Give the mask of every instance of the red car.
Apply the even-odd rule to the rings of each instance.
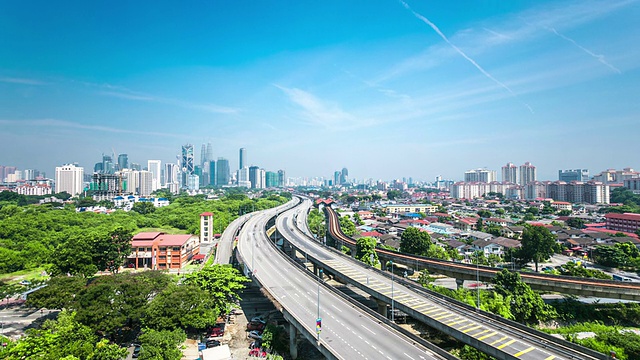
[[[216,324],[210,331],[208,335],[208,337],[220,337],[224,335],[225,325],[224,323],[218,323],[220,324]]]
[[[249,356],[262,358],[266,358],[268,353],[260,348],[253,348],[255,349],[251,349],[249,353]]]
[[[247,324],[247,328],[246,331],[258,330],[263,331],[266,325],[266,324],[259,322],[250,322]]]

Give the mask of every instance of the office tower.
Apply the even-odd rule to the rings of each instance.
[[[347,168],[343,168],[341,172],[340,180],[340,184],[347,184],[348,180],[348,170]]]
[[[284,170],[278,170],[278,187],[285,187],[286,185],[286,175]]]
[[[207,160],[206,157],[206,145],[204,144],[203,143],[201,147],[200,162],[199,161],[200,168],[203,168],[204,166],[205,161]],[[195,170],[195,167],[194,168]]]
[[[130,167],[132,170],[141,171],[142,169],[140,164],[138,163],[132,162],[131,164],[130,162]]]
[[[206,148],[206,158],[205,160],[206,162],[215,161],[213,157],[213,151],[212,144],[209,142],[208,141]]]
[[[247,159],[247,155],[246,150],[245,148],[240,148],[239,153],[239,169],[243,169],[245,167]]]
[[[529,162],[525,162],[524,164],[519,167],[519,175],[520,175],[518,184],[523,186],[528,184],[528,183],[537,181],[536,167]]]
[[[97,173],[103,173],[104,171],[103,167],[103,163],[101,162],[97,162],[99,163],[95,163],[94,168],[94,172]]]
[[[341,172],[339,171],[335,171],[334,173],[333,180],[333,184],[334,186],[338,186],[340,184]]]
[[[229,163],[227,159],[221,157],[217,159],[216,168],[217,173],[216,178],[216,186],[225,186],[229,184],[230,176],[230,172]]]
[[[164,182],[165,188],[167,184],[177,184],[178,182],[178,177],[179,167],[175,164],[171,163],[170,163],[165,164],[164,178]]]
[[[576,169],[572,170],[559,170],[559,181],[569,182],[574,181],[580,181],[585,182],[589,180],[589,173],[588,169]]]
[[[216,161],[214,160],[210,160],[208,170],[209,170],[208,177],[209,175],[208,185],[213,186],[217,185],[216,184],[217,179],[216,178]]]
[[[241,187],[251,188],[251,182],[249,179],[249,168],[245,166],[237,171],[237,185]]]
[[[278,173],[270,171],[267,171],[265,175],[265,187],[268,188],[278,187]]]
[[[188,177],[194,173],[194,150],[192,144],[187,144],[182,146],[180,168],[181,166],[181,183],[183,187],[187,187]]]
[[[258,182],[258,173],[259,167],[257,166],[252,166],[248,168],[249,170],[249,180],[251,184],[251,188],[253,189],[257,188]]]
[[[502,167],[502,182],[505,183],[514,183],[514,184],[518,182],[518,170],[517,166],[512,163],[508,163]]]
[[[66,192],[74,196],[83,192],[83,181],[84,169],[73,164],[68,164],[60,167],[56,167],[55,172],[55,193]]]
[[[129,166],[128,159],[128,155],[126,154],[119,154],[118,157],[118,170],[122,171],[123,169],[127,169]]]
[[[155,191],[161,188],[160,178],[161,172],[161,160],[148,160],[148,164],[147,168],[148,170],[152,175],[152,191]]]
[[[5,166],[0,165],[0,183],[4,182],[5,180]]]

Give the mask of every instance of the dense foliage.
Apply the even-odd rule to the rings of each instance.
[[[375,249],[377,242],[375,238],[369,237],[362,237],[356,240],[356,259],[368,265],[373,266],[378,265],[378,256]]]
[[[126,212],[119,210],[108,215],[89,212],[76,212],[74,205],[58,208],[47,205],[34,205],[20,206],[20,198],[7,197],[12,200],[0,201],[0,273],[9,273],[22,270],[42,267],[54,273],[90,276],[101,270],[115,270],[130,251],[127,247],[129,237],[143,229],[162,229],[177,230],[186,233],[199,234],[199,214],[206,211],[214,213],[214,231],[220,232],[241,213],[254,210],[263,210],[285,203],[288,198],[275,194],[256,199],[249,199],[245,194],[234,194],[217,201],[207,201],[204,196],[179,196],[168,206],[141,213],[136,211]],[[114,245],[113,239],[119,240]]]
[[[522,236],[521,247],[517,254],[518,259],[524,262],[528,262],[533,261],[535,265],[535,270],[538,271],[539,262],[546,260],[555,252],[557,245],[556,240],[556,236],[551,233],[547,227],[539,226],[525,225]]]

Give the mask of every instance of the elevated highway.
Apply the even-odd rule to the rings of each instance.
[[[498,359],[526,359],[530,360],[547,359],[607,359],[604,355],[577,345],[528,328],[522,325],[479,310],[423,288],[387,273],[367,266],[331,248],[318,243],[298,229],[296,222],[300,223],[305,216],[305,210],[312,205],[307,199],[301,207],[283,212],[278,218],[276,224],[279,232],[290,244],[294,251],[298,251],[317,267],[321,267],[341,281],[364,291],[377,301],[381,312],[385,313],[388,305],[403,312],[420,321],[486,353]]]
[[[268,221],[277,214],[278,210],[267,210],[254,215],[246,221],[239,234],[238,251],[237,255],[249,274],[261,285],[280,306],[283,313],[291,325],[290,340],[292,347],[292,357],[296,356],[295,345],[296,333],[310,341],[328,359],[382,359],[397,360],[456,359],[443,351],[443,355],[438,355],[433,349],[429,349],[418,342],[394,330],[380,319],[362,310],[351,301],[335,293],[321,281],[323,273],[318,270],[318,276],[302,269],[287,257],[267,238],[265,231]],[[323,320],[320,334],[316,335],[316,320],[319,316]]]
[[[640,283],[620,282],[606,280],[582,278],[525,272],[520,272],[521,278],[532,288],[537,290],[557,292],[575,295],[640,301]],[[466,264],[414,255],[376,248],[377,255],[383,264],[390,260],[397,264],[402,264],[417,270],[427,269],[431,272],[445,275],[461,281],[478,279],[484,282],[489,282],[500,269],[489,267]],[[334,239],[337,243],[348,247],[355,253],[355,240],[345,235],[340,229],[338,216],[334,209],[329,206],[325,206],[324,211],[329,221],[328,236]]]

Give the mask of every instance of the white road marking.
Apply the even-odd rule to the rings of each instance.
[[[374,335],[376,335],[376,333],[367,327],[363,324],[361,324],[362,327],[373,334]]]

